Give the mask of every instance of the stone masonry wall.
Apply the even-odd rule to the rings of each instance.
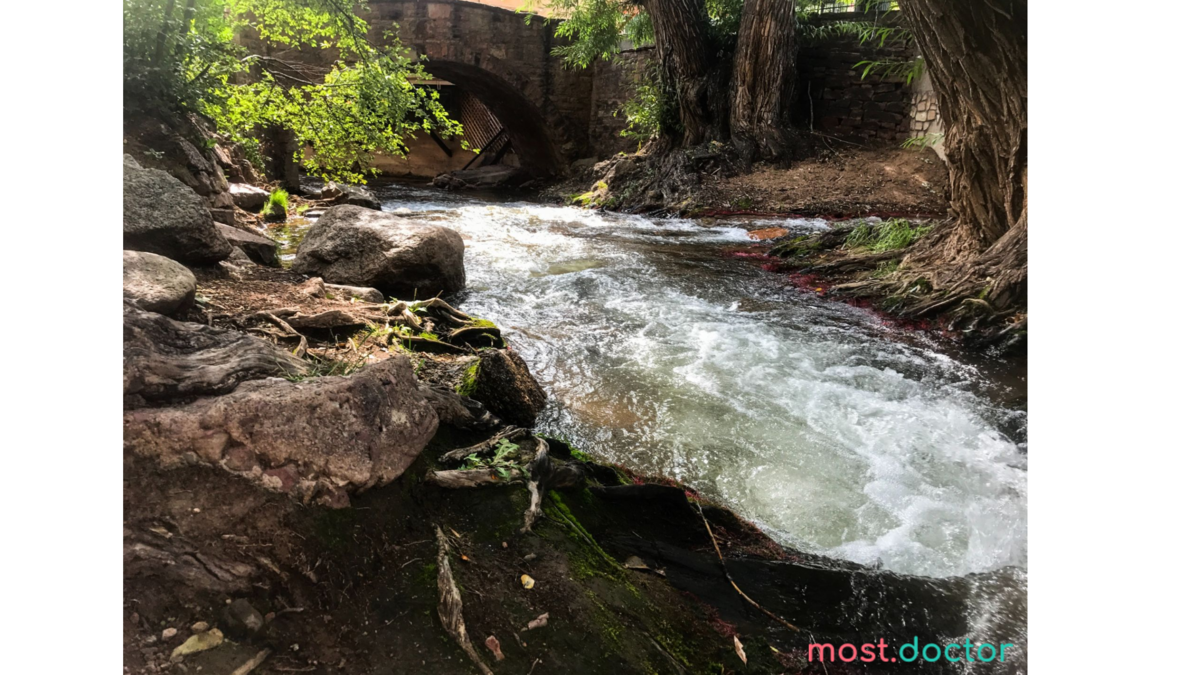
[[[598,60],[588,68],[594,70],[592,78],[591,110],[589,132],[589,154],[603,159],[621,152],[634,153],[638,148],[638,139],[623,137],[619,134],[627,125],[619,109],[629,100],[638,86],[648,74],[657,57],[653,46],[620,52],[612,61]]]
[[[824,40],[820,43],[800,50],[797,64],[798,76],[793,118],[799,128],[812,130],[832,136],[868,145],[894,145],[908,137],[910,130],[909,116],[912,103],[912,91],[902,78],[883,78],[873,73],[865,78],[855,64],[868,60],[873,61],[908,59],[912,55],[903,47],[889,45],[881,48],[876,44],[863,45],[853,35]]]

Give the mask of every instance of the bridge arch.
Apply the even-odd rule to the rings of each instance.
[[[557,173],[563,165],[563,160],[549,129],[538,108],[519,90],[500,76],[479,66],[448,60],[428,60],[422,64],[431,75],[450,82],[473,95],[490,110],[507,131],[513,150],[524,169],[535,175],[545,176]]]

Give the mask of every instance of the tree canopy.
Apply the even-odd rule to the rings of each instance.
[[[309,173],[352,182],[363,182],[372,153],[407,154],[406,140],[420,130],[448,138],[462,135],[462,125],[448,117],[435,90],[416,83],[431,77],[391,34],[377,42],[371,38],[366,22],[356,14],[367,0],[185,0],[124,0],[124,97],[127,111],[156,115],[198,113],[212,120],[218,129],[236,142],[255,147],[255,133],[276,126],[294,133],[301,149],[296,157]],[[339,56],[330,68],[320,68],[271,55],[272,48],[336,48]]]

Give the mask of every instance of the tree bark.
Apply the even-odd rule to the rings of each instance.
[[[791,98],[795,82],[796,22],[794,0],[746,0],[743,8],[735,54],[730,128],[735,143],[744,157],[751,160],[759,157],[774,158],[785,155],[787,151],[786,117],[784,107]]]
[[[1026,84],[1027,0],[996,0],[988,2],[962,2],[958,0],[904,0],[900,8],[929,71],[946,131],[944,145],[950,177],[950,208],[957,221],[938,239],[929,259],[957,276],[964,272],[989,277],[988,301],[1000,310],[1024,299],[1026,270],[1028,98]]]
[[[719,137],[723,106],[723,92],[719,91],[715,62],[708,47],[705,27],[707,16],[703,0],[645,0],[645,6],[650,14],[665,85],[675,91],[684,132],[683,144],[694,145]]]
[[[924,59],[936,93],[945,130],[944,143],[950,178],[951,208],[957,222],[938,239],[928,258],[950,274],[961,275],[964,266],[991,277],[988,301],[1001,309],[1024,295],[1026,261],[1027,195],[1027,0],[995,0],[991,2],[964,2],[957,0],[904,0],[900,8]]]

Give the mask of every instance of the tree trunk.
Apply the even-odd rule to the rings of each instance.
[[[743,156],[751,160],[757,157],[776,158],[787,153],[786,117],[784,107],[791,97],[795,81],[796,22],[794,0],[746,0],[742,13],[735,56],[730,127],[733,138]]]
[[[723,108],[723,97],[717,86],[719,77],[707,44],[705,27],[707,16],[703,0],[646,0],[645,5],[652,21],[656,48],[660,60],[665,87],[674,89],[677,96],[681,121],[684,128],[684,145],[693,145],[717,138],[719,134]]]
[[[957,0],[902,0],[901,11],[923,57],[937,95],[945,132],[945,149],[950,178],[951,208],[957,219],[952,229],[938,238],[929,260],[946,272],[946,279],[961,275],[965,269],[990,276],[988,301],[1001,309],[1024,296],[1026,260],[1027,158],[1027,0],[996,0],[992,2],[964,2]]]

